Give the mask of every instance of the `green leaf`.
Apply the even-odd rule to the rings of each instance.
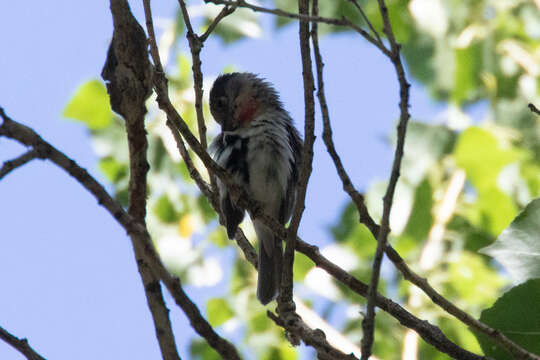
[[[233,317],[234,313],[230,306],[224,298],[216,298],[214,299],[210,299],[207,303],[207,308],[208,320],[211,325],[215,327],[221,325],[231,318]]]
[[[230,244],[230,242],[227,236],[226,232],[223,227],[220,226],[213,232],[209,235],[209,238],[211,242],[220,248],[224,248]]]
[[[306,275],[310,269],[314,267],[313,261],[303,254],[299,253],[295,255],[293,267],[294,265],[293,273],[294,281],[298,282],[303,281]]]
[[[480,75],[482,70],[483,63],[482,62],[482,43],[476,42],[463,49],[455,49],[455,73],[454,86],[452,94],[452,100],[458,104],[467,101],[472,101],[478,96],[481,85]]]
[[[106,157],[99,160],[99,168],[109,181],[115,183],[128,174],[128,170],[126,165],[118,162],[115,158],[111,157]]]
[[[174,205],[171,202],[166,195],[162,195],[156,202],[153,207],[153,210],[157,217],[163,222],[167,223],[171,223],[175,222],[179,220],[179,215],[175,209]]]
[[[221,356],[211,347],[209,345],[206,341],[197,339],[191,342],[190,346],[191,360],[222,360]]]
[[[262,333],[267,331],[272,328],[273,323],[268,317],[265,312],[259,312],[254,316],[250,318],[248,324],[249,328],[249,332],[253,334],[256,333]]]
[[[197,198],[197,203],[202,216],[202,218],[205,224],[215,219],[217,215],[216,213],[205,196],[201,194]]]
[[[540,229],[540,199],[535,199],[527,205],[525,209],[514,219],[508,228],[504,230],[493,244],[480,250],[480,252],[491,256],[501,263],[514,279],[518,282],[522,282],[529,279],[540,277],[540,243],[539,239]]]
[[[517,212],[516,208],[511,198],[506,194],[502,192],[497,183],[498,177],[502,169],[507,165],[518,160],[521,156],[520,152],[511,147],[504,148],[500,146],[496,138],[488,131],[475,127],[470,127],[462,133],[458,140],[454,151],[457,165],[465,170],[468,178],[476,188],[478,193],[478,206],[470,211],[476,225],[484,227],[494,235],[499,234],[510,222]]]
[[[83,122],[91,130],[95,130],[102,129],[108,126],[111,122],[113,115],[112,111],[110,107],[109,98],[105,87],[99,80],[91,80],[80,86],[71,100],[64,109],[63,116],[69,118]]]
[[[524,348],[533,353],[540,355],[540,279],[534,279],[526,282],[511,289],[498,299],[492,307],[483,311],[481,315],[480,320],[490,326],[501,331],[505,335]],[[494,359],[501,360],[514,359],[502,346],[494,342],[490,338],[483,334],[479,333],[475,333],[484,353]]]
[[[470,127],[461,134],[457,142],[455,149],[456,163],[466,171],[468,177],[479,192],[496,186],[497,177],[503,167],[518,159],[518,153],[510,148],[503,149],[498,143],[497,139],[489,132],[478,127]]]
[[[262,356],[261,360],[293,360],[297,359],[297,354],[295,349],[286,342],[278,347],[272,347]]]

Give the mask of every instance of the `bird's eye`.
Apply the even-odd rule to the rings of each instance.
[[[222,109],[226,107],[227,103],[227,101],[225,97],[220,97],[219,99],[218,97],[216,104],[219,109]]]

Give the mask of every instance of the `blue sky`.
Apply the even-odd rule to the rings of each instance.
[[[0,281],[2,292],[0,299],[0,325],[17,336],[28,338],[31,345],[48,359],[158,359],[159,351],[129,241],[121,228],[103,208],[72,178],[48,162],[34,161],[0,181]],[[0,3],[0,38],[3,49],[0,59],[0,104],[12,118],[33,128],[44,138],[86,168],[102,182],[85,127],[62,118],[61,111],[78,86],[85,81],[99,76],[112,30],[112,23],[107,1],[63,1],[51,3],[6,1]],[[376,49],[354,34],[341,34],[322,38],[321,45],[326,64],[326,87],[337,148],[356,185],[363,191],[372,181],[387,178],[393,152],[384,139],[393,129],[398,113],[397,81],[391,65]],[[274,84],[299,128],[303,129],[303,95],[297,35],[297,27],[293,25],[278,32],[265,32],[262,39],[242,41],[232,46],[224,46],[219,40],[210,40],[202,50],[203,72],[213,77],[226,66],[233,64],[239,69],[261,74]],[[308,193],[307,207],[300,231],[305,240],[319,245],[329,243],[328,226],[335,221],[346,200],[332,164],[324,148],[318,122],[314,169]],[[186,319],[166,294],[181,355],[187,359],[187,340],[194,334]],[[422,88],[413,83],[411,100],[413,117],[428,119],[443,108],[431,103]],[[154,1],[154,17],[169,18],[175,14],[177,1]],[[25,150],[2,137],[0,141],[0,161],[11,159]],[[0,359],[24,359],[20,354],[0,341]],[[205,289],[187,289],[196,302],[206,298]],[[130,2],[137,18],[142,19],[142,2]],[[187,45],[184,39],[178,46],[185,49]]]

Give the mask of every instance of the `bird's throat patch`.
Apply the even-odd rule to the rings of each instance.
[[[258,107],[256,102],[248,102],[242,109],[238,117],[238,121],[240,125],[241,126],[245,126],[249,124],[253,119]]]

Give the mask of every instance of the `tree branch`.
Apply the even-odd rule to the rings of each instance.
[[[0,169],[0,180],[10,173],[12,171],[16,169],[37,158],[41,158],[40,154],[36,150],[31,150],[11,160],[5,161]]]
[[[28,340],[26,338],[20,339],[10,333],[6,330],[0,326],[0,338],[17,350],[29,360],[47,360],[39,354],[28,344]]]

